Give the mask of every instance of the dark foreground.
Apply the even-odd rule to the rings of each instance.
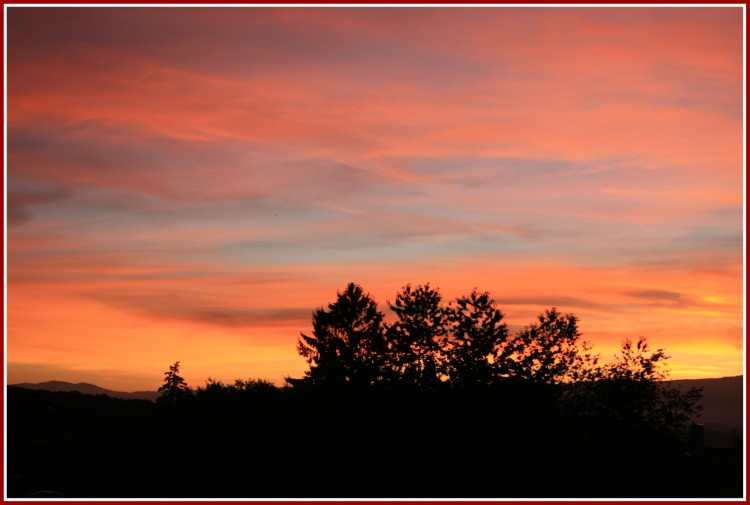
[[[743,467],[741,449],[703,449],[683,439],[637,424],[561,410],[557,391],[520,384],[477,391],[302,391],[263,387],[233,394],[225,389],[170,405],[81,394],[8,388],[8,496],[25,497],[40,491],[55,491],[65,497],[86,498],[291,498],[314,497],[378,498],[539,498],[564,497],[625,498],[642,497],[711,498],[742,497]]]

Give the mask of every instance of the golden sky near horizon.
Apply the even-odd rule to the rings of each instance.
[[[361,284],[385,310],[403,285],[431,283],[449,300],[477,288],[492,293],[514,331],[551,306],[578,315],[584,336],[607,360],[625,338],[645,337],[669,353],[672,378],[716,377],[743,374],[743,9],[738,7],[486,8],[96,8],[8,7],[7,12],[7,382],[83,381],[118,390],[156,389],[171,362],[181,361],[183,375],[193,387],[208,379],[262,378],[281,383],[284,376],[300,377],[307,366],[294,349],[299,332],[310,332],[312,310],[333,301],[349,281]]]

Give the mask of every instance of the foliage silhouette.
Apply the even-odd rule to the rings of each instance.
[[[504,315],[497,307],[488,292],[479,293],[475,288],[470,295],[457,298],[455,307],[449,309],[452,336],[449,354],[449,375],[451,383],[472,386],[493,384],[509,373],[506,358],[508,334],[507,324],[502,322]]]
[[[309,382],[335,384],[349,383],[359,386],[366,386],[382,378],[383,363],[386,346],[382,326],[384,315],[378,310],[375,301],[358,285],[350,283],[343,292],[339,292],[336,301],[328,305],[328,309],[320,308],[313,313],[313,333],[311,337],[302,333],[297,346],[298,352],[310,363],[310,368],[305,377]]]
[[[604,367],[604,377],[611,380],[616,380],[640,382],[651,382],[664,380],[668,374],[664,366],[668,357],[663,349],[658,349],[650,354],[650,347],[645,337],[640,337],[635,344],[629,339],[624,340],[619,353],[612,362]]]
[[[587,385],[594,392],[589,394],[585,402],[579,402],[582,413],[587,410],[596,416],[605,419],[612,428],[630,431],[648,429],[652,431],[662,431],[675,435],[684,434],[688,424],[700,411],[700,389],[690,388],[685,392],[672,388],[665,381],[669,375],[665,365],[668,358],[663,348],[652,352],[646,338],[640,337],[635,343],[629,339],[623,341],[619,352],[612,361],[599,369],[599,377]]]
[[[389,306],[399,320],[386,328],[387,343],[387,362],[388,372],[402,383],[426,387],[434,387],[441,382],[441,377],[445,375],[445,351],[447,330],[448,312],[441,304],[442,297],[437,289],[431,288],[428,284],[414,288],[408,284],[396,296],[395,302]]]
[[[570,378],[573,373],[579,353],[578,343],[581,335],[578,329],[578,318],[571,314],[562,314],[553,308],[538,316],[538,323],[533,323],[522,329],[509,344],[509,349],[505,352],[508,356],[508,366],[511,376],[532,381],[550,384],[563,382]]]
[[[178,361],[171,365],[169,369],[164,375],[166,376],[163,384],[157,391],[163,394],[157,399],[158,403],[166,405],[172,405],[182,398],[191,394],[192,392],[185,380],[179,374],[179,370],[180,362]]]
[[[70,497],[236,498],[321,497],[354,498],[528,498],[737,497],[742,495],[742,451],[692,453],[685,439],[685,426],[696,415],[699,390],[680,391],[667,386],[664,350],[651,351],[646,340],[624,341],[621,351],[610,363],[600,364],[591,347],[581,342],[575,315],[546,310],[535,322],[510,336],[505,317],[487,292],[476,291],[445,305],[437,288],[406,285],[390,306],[396,316],[390,326],[370,295],[353,282],[331,303],[312,312],[313,335],[301,335],[297,348],[311,368],[302,379],[289,379],[283,388],[263,380],[239,379],[227,384],[212,378],[192,391],[179,375],[179,361],[166,371],[160,404],[55,393],[9,389],[8,463],[13,476],[8,495],[18,497],[49,488]]]

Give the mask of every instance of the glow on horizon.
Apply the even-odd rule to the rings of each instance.
[[[520,328],[549,306],[578,315],[584,336],[606,360],[625,338],[648,337],[653,348],[665,347],[674,379],[740,375],[744,371],[743,16],[742,7],[476,8],[112,8],[8,7],[7,11],[7,362],[9,382],[84,381],[119,390],[155,389],[169,364],[179,360],[186,379],[195,387],[207,379],[263,378],[282,384],[284,376],[300,377],[307,365],[294,349],[298,334],[310,331],[311,311],[332,301],[347,282],[358,282],[385,310],[402,285],[426,283],[439,287],[447,301],[477,288],[492,293],[513,328]]]

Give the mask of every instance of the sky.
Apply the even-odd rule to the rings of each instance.
[[[551,306],[579,317],[582,335],[607,362],[626,338],[647,337],[653,348],[666,348],[673,379],[729,376],[743,374],[744,304],[743,11],[741,7],[513,7],[113,8],[7,7],[7,303],[6,362],[8,383],[66,380],[126,391],[158,388],[169,365],[180,360],[182,376],[194,387],[210,377],[228,382],[238,378],[266,379],[282,385],[284,376],[301,377],[308,365],[295,349],[300,332],[310,333],[312,311],[333,301],[349,281],[362,285],[384,312],[404,285],[431,283],[448,301],[477,289],[491,292],[514,332]]]

